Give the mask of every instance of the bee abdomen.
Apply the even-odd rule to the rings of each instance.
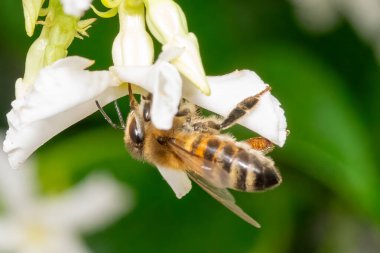
[[[261,191],[272,188],[281,183],[281,178],[273,163],[270,159],[259,153],[251,152],[241,148],[236,148],[234,153],[232,156],[228,153],[229,147],[227,144],[223,149],[221,156],[223,169],[229,173],[230,179],[230,188],[237,190],[248,192]]]
[[[220,177],[220,181],[228,185],[228,188],[247,192],[262,191],[272,188],[281,183],[281,178],[271,159],[258,152],[249,151],[244,148],[237,146],[234,142],[226,141],[214,136],[199,135],[191,138],[184,145],[186,149],[191,150],[191,153],[203,158],[205,167],[212,167],[212,173],[214,178]]]

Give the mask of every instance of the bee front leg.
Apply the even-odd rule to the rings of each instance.
[[[179,117],[184,117],[190,115],[191,112],[189,108],[185,108],[185,109],[178,111],[176,115],[174,116]]]
[[[219,127],[221,130],[224,129],[231,127],[236,121],[240,119],[244,116],[251,110],[253,109],[256,104],[260,101],[260,97],[271,90],[271,86],[267,86],[265,89],[253,96],[246,98],[242,101],[236,105],[236,106],[229,114],[220,125]]]
[[[176,115],[176,117],[185,117],[193,115],[197,115],[200,113],[198,112],[199,108],[195,105],[190,103],[183,99],[181,103],[180,103],[178,107],[178,111]]]

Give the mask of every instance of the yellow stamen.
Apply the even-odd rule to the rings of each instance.
[[[96,20],[96,18],[89,18],[91,19],[81,20],[77,23],[77,32],[75,36],[76,38],[83,39],[83,36],[88,37],[89,37],[87,30],[93,26],[91,24],[95,22]]]

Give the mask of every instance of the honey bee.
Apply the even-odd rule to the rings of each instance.
[[[156,166],[169,184],[173,189],[177,188],[179,198],[186,194],[191,188],[190,178],[214,198],[251,225],[261,227],[258,223],[235,204],[234,198],[227,189],[231,189],[246,192],[256,192],[270,189],[280,184],[282,180],[280,175],[272,160],[264,155],[274,147],[271,142],[261,137],[252,138],[243,142],[239,142],[229,135],[220,132],[231,126],[253,108],[257,103],[262,95],[270,90],[269,86],[259,93],[245,99],[236,106],[224,120],[214,117],[203,117],[196,106],[186,101],[180,104],[178,112],[173,121],[173,127],[169,130],[159,130],[152,124],[150,112],[152,95],[141,97],[140,105],[133,95],[129,84],[129,93],[131,110],[127,118],[127,123],[125,124],[117,104],[115,104],[120,120],[121,126],[114,124],[97,103],[99,109],[105,118],[113,127],[124,129],[125,135],[124,140],[126,148],[133,157],[140,160],[144,160]]]

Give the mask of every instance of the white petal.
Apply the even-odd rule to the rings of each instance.
[[[148,82],[152,82],[153,90],[153,98],[151,110],[152,123],[159,129],[168,130],[172,128],[173,119],[178,110],[178,108],[182,95],[182,80],[178,72],[175,67],[170,64],[166,62],[163,62],[154,66],[156,67],[150,72]]]
[[[34,181],[34,171],[32,168],[32,162],[27,163],[23,167],[29,169],[21,170],[12,170],[7,158],[5,154],[0,150],[0,198],[3,205],[6,210],[13,213],[19,212],[28,207],[34,200],[34,195],[36,188]],[[1,134],[0,140],[3,140],[3,136]]]
[[[78,17],[84,16],[82,15],[89,9],[92,2],[92,0],[60,0],[63,7],[64,11],[66,14]]]
[[[163,166],[157,166],[157,170],[158,169],[160,173],[167,182],[172,189],[176,195],[177,198],[180,199],[187,194],[191,190],[192,186],[191,182],[186,173],[186,172],[180,170],[162,167]]]
[[[53,68],[64,68],[72,70],[83,70],[89,67],[95,63],[95,61],[83,57],[77,56],[71,56],[57,61],[53,63],[50,67]]]
[[[202,94],[196,89],[185,81],[183,85],[183,93],[184,97],[193,103],[206,109],[226,117],[237,104],[247,97],[254,95],[265,89],[267,85],[251,70],[238,71],[222,76],[208,78],[212,93],[209,97]],[[237,122],[280,146],[284,145],[286,139],[287,133],[286,129],[287,125],[283,110],[280,106],[279,101],[268,92],[262,96],[259,102],[250,113]]]
[[[149,84],[147,81],[149,78],[149,72],[152,70],[153,66],[113,66],[111,67],[110,68],[110,72],[117,76],[121,83],[122,82],[134,84],[135,84],[152,93],[153,89],[150,82]]]
[[[107,174],[101,173],[91,175],[76,187],[72,188],[61,196],[45,200],[41,205],[45,211],[45,219],[50,220],[50,223],[54,223],[58,226],[72,230],[83,232],[89,232],[103,227],[118,218],[126,211],[132,208],[133,202],[132,193]]]
[[[163,62],[168,62],[179,56],[183,52],[183,48],[177,47],[171,47],[161,53],[158,58],[154,65],[146,66],[125,66],[127,65],[119,66],[114,66],[110,67],[110,71],[117,77],[119,78],[120,82],[124,82],[138,85],[149,92],[153,92],[153,88],[152,84],[149,80],[150,72],[156,67],[154,66]]]
[[[39,147],[51,138],[68,127],[98,110],[94,101],[97,100],[103,105],[129,93],[126,87],[118,87],[111,73],[107,71],[93,71],[83,70],[83,67],[90,65],[91,61],[80,57],[68,57],[58,61],[42,70],[32,90],[25,96],[12,102],[12,109],[7,115],[9,127],[3,149],[9,156],[9,160],[12,167],[17,167],[35,151]]]

